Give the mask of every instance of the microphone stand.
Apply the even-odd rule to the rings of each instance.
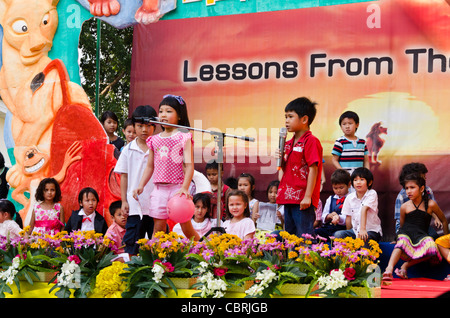
[[[206,133],[213,135],[217,146],[216,154],[217,152],[218,174],[218,187],[217,196],[216,215],[217,221],[216,226],[211,228],[201,239],[202,241],[204,237],[206,237],[213,232],[225,233],[225,229],[220,226],[221,222],[221,212],[222,182],[223,160],[223,155],[224,141],[225,137],[228,137],[253,142],[256,140],[251,137],[233,135],[215,131],[189,127],[174,124],[164,123],[154,120],[150,119],[146,119],[145,122],[178,128]]]

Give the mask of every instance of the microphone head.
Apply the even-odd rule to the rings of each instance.
[[[283,127],[284,128],[281,128],[279,133],[280,137],[286,137],[287,135],[287,128]]]
[[[151,121],[159,121],[159,118],[157,117],[135,117],[134,120],[137,123],[147,124]]]

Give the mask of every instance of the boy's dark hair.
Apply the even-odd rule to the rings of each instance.
[[[339,121],[339,125],[341,125],[342,121],[346,118],[353,119],[357,125],[358,123],[359,125],[359,117],[356,112],[350,111],[346,111],[340,116]]]
[[[349,172],[347,170],[343,169],[336,169],[332,174],[330,180],[332,185],[340,184],[344,184],[348,185],[351,181],[351,176]]]
[[[207,162],[206,166],[205,167],[205,171],[208,170],[218,170],[219,166],[219,165],[215,159],[210,160],[212,161]]]
[[[55,193],[54,202],[60,202],[62,198],[62,194],[61,191],[60,186],[56,179],[52,178],[46,178],[40,181],[37,190],[36,188],[35,199],[38,201],[44,201],[44,194],[45,186],[50,183],[54,184],[55,186]]]
[[[299,117],[300,118],[304,116],[308,116],[308,125],[311,125],[315,117],[317,112],[316,107],[317,103],[313,102],[307,98],[305,97],[302,97],[295,99],[288,103],[285,108],[285,112],[293,111],[296,112]]]
[[[229,198],[232,196],[240,196],[243,200],[245,204],[246,202],[246,207],[244,211],[244,217],[250,217],[250,211],[248,197],[245,192],[244,192],[240,190],[231,190],[228,195],[226,199],[226,214],[229,219],[233,218],[232,214],[229,211],[228,202],[229,204]]]
[[[117,210],[120,209],[121,209],[122,203],[119,199],[118,201],[115,201],[111,203],[109,207],[109,211],[112,217],[113,216],[114,216]]]
[[[124,129],[125,129],[129,126],[133,126],[133,122],[131,118],[127,118],[124,123],[123,128]]]
[[[211,195],[207,193],[198,193],[193,196],[193,200],[194,204],[198,201],[201,201],[204,207],[207,207],[207,211],[205,215],[205,218],[211,218],[212,216],[211,196]]]
[[[10,201],[6,199],[0,199],[0,212],[7,213],[10,215],[11,219],[15,221],[20,227],[21,228],[23,228],[23,223],[20,215],[16,211],[16,209],[13,203]]]
[[[270,182],[266,190],[266,192],[267,196],[269,192],[272,187],[274,187],[278,188],[278,187],[280,183],[280,181],[278,180],[274,180]]]
[[[354,179],[357,177],[364,178],[367,182],[368,189],[371,189],[373,185],[373,176],[372,172],[368,169],[364,167],[358,167],[360,168],[356,168],[351,175],[351,182],[353,186]]]
[[[117,115],[113,112],[109,110],[103,112],[101,116],[100,121],[103,124],[109,117],[118,123],[119,122],[118,119]]]
[[[238,185],[237,184],[237,180],[236,178],[231,176],[224,180],[224,184],[225,184],[232,189],[237,189]]]
[[[99,199],[99,197],[97,191],[94,189],[90,187],[84,187],[80,192],[78,197],[78,201],[81,205],[81,203],[85,194],[88,195],[90,193],[92,193],[95,197],[98,203]]]
[[[423,163],[413,162],[411,163],[405,164],[402,168],[400,173],[399,176],[399,184],[403,184],[405,176],[410,174],[414,174],[416,173],[425,175],[428,171],[426,167]]]
[[[170,95],[166,95],[160,103],[159,106],[166,105],[171,107],[174,108],[177,113],[179,117],[178,125],[183,126],[190,127],[190,124],[188,116],[186,103],[182,98],[181,96]]]
[[[157,117],[157,113],[155,109],[149,105],[140,105],[134,110],[132,114],[131,119],[133,126],[138,122],[143,123],[145,123],[145,118],[149,119],[153,117]],[[154,124],[151,125],[155,126]]]

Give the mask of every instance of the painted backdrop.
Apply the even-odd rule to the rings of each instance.
[[[195,1],[197,6],[204,5],[203,17],[180,16],[179,8],[155,24],[147,26],[139,25],[135,27],[131,92],[131,110],[142,104],[150,104],[157,109],[162,96],[168,93],[181,95],[186,100],[192,125],[198,128],[213,129],[238,135],[248,135],[256,138],[256,142],[248,143],[226,138],[225,178],[247,172],[254,174],[257,180],[258,199],[265,200],[265,190],[269,182],[276,178],[276,165],[271,155],[278,146],[278,129],[284,126],[284,106],[295,97],[306,96],[318,102],[318,114],[310,130],[322,141],[325,157],[325,175],[328,180],[333,170],[331,163],[331,151],[333,143],[342,133],[338,124],[339,115],[346,110],[356,111],[360,117],[359,137],[374,140],[379,146],[371,149],[371,169],[375,175],[374,188],[379,194],[379,209],[386,241],[393,238],[394,224],[394,200],[400,189],[398,174],[403,164],[414,161],[425,162],[429,171],[427,179],[443,211],[449,216],[450,192],[448,155],[450,151],[449,71],[450,45],[448,41],[450,16],[450,7],[444,0],[422,1],[387,1],[381,0],[316,7],[274,11],[238,14],[239,1],[221,1],[208,8],[203,2]],[[208,134],[194,133],[196,166],[198,170],[203,171],[205,162],[211,159],[215,141]],[[327,181],[322,193],[322,202],[331,194],[331,184]],[[186,1],[182,6],[193,5]]]

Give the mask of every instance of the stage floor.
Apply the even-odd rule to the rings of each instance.
[[[427,298],[450,297],[450,281],[446,281],[423,278],[419,278],[403,279],[395,278],[389,282],[383,282],[381,288],[381,298]]]

